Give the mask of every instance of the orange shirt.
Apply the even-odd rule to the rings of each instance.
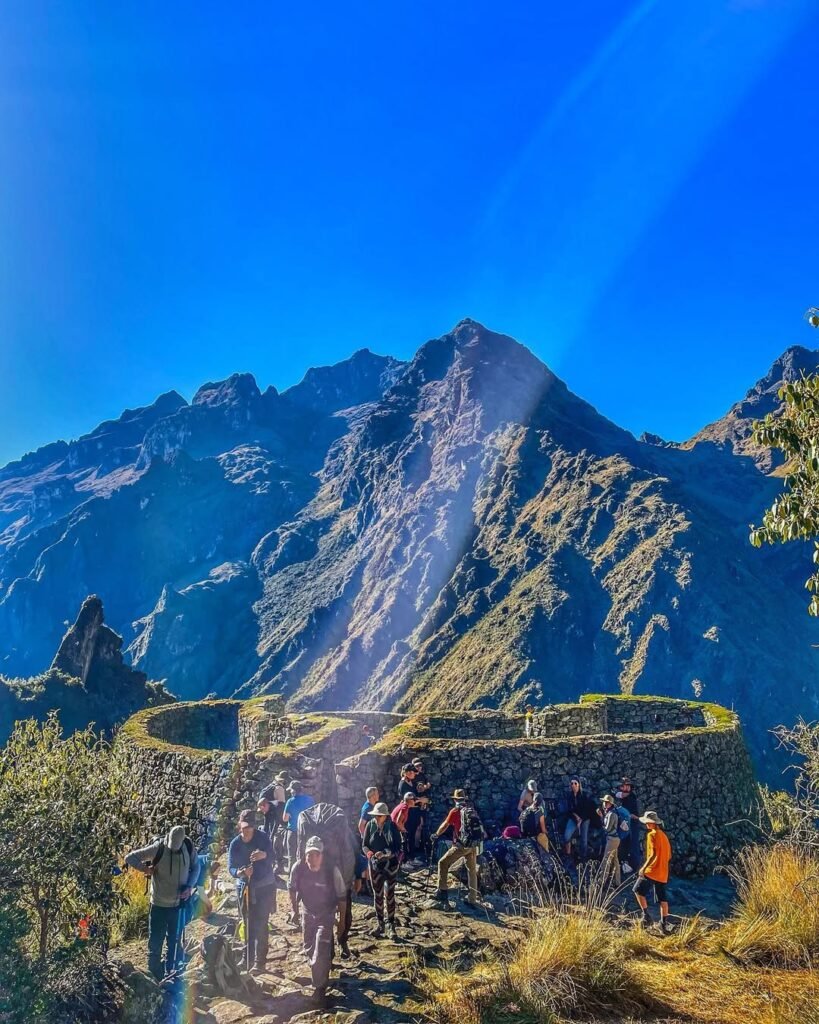
[[[671,846],[667,834],[660,829],[648,829],[646,843],[646,859],[643,869],[644,875],[653,881],[665,883],[669,877],[669,864],[671,856]]]

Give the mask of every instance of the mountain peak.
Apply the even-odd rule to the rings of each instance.
[[[282,397],[290,404],[332,413],[379,399],[406,365],[391,356],[384,356],[374,353],[368,348],[360,348],[350,357],[335,364],[308,369],[300,382],[282,393]]]
[[[214,407],[228,405],[246,404],[247,402],[256,400],[262,396],[253,374],[247,373],[234,373],[225,380],[203,384],[197,391],[192,401],[192,406],[201,406]]]

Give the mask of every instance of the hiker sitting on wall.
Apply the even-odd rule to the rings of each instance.
[[[150,909],[148,923],[148,969],[157,981],[177,971],[180,903],[189,899],[197,882],[199,866],[195,849],[183,826],[178,825],[171,828],[166,837],[156,839],[146,847],[129,852],[125,858],[126,864],[150,878]],[[165,956],[163,965],[163,948]]]
[[[276,907],[276,891],[272,845],[268,836],[256,826],[256,813],[252,810],[243,810],[239,816],[238,833],[231,842],[228,849],[228,870],[237,881],[237,896],[243,922],[246,950],[246,967],[251,973],[258,974],[264,972],[268,951],[268,939],[269,917]]]

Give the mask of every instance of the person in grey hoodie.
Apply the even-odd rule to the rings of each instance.
[[[142,848],[131,851],[125,857],[126,864],[149,877],[151,882],[148,940],[148,968],[158,981],[177,968],[180,903],[190,898],[198,881],[199,861],[196,851],[183,826],[178,825],[171,828],[167,835]],[[165,947],[165,962],[163,967],[163,947]]]

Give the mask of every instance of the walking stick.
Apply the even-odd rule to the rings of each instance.
[[[243,896],[243,907],[245,914],[245,934],[246,950],[245,955],[246,969],[248,973],[253,965],[252,960],[251,927],[251,915],[250,910],[251,906],[250,889],[250,881],[246,880]]]

